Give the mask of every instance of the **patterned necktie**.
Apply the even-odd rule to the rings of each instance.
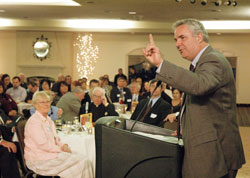
[[[144,113],[144,114],[140,120],[142,123],[144,121],[145,117],[148,113],[151,108],[152,104],[152,100],[151,100],[146,109]]]
[[[185,110],[185,106],[186,94],[184,93],[182,101],[182,105],[180,111],[179,120],[178,118],[178,123],[177,134],[179,140],[180,137],[181,123],[181,121],[183,114]],[[192,62],[189,67],[189,70],[193,72],[195,71],[195,68],[193,64],[192,66]]]
[[[190,71],[194,72],[195,67],[193,66],[195,65],[190,64],[189,69]]]

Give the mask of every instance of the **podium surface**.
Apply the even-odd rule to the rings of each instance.
[[[136,123],[132,132],[130,130],[135,121],[117,117],[103,117],[95,123],[96,156],[96,178],[181,178],[181,168],[183,156],[183,147],[181,142],[176,137],[172,137],[171,134],[173,131],[139,122]]]

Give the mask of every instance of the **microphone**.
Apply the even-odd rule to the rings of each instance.
[[[154,92],[155,92],[158,87],[162,84],[162,81],[161,80],[157,81],[157,82],[156,86],[151,94],[151,98],[150,96],[151,99]]]
[[[160,80],[158,80],[156,86],[150,96],[150,97],[143,107],[135,120],[135,121],[132,126],[130,130],[130,132],[132,132],[135,125],[139,119],[140,119],[143,112],[148,105],[149,101],[151,101],[153,94],[156,90],[162,83],[162,81]]]
[[[85,112],[87,115],[89,108],[89,102],[86,102],[85,107]]]

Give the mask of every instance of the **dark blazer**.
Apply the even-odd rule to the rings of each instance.
[[[232,71],[232,68],[226,58],[219,52],[208,46],[201,56],[196,66],[194,73],[177,66],[167,61],[163,62],[159,74],[157,74],[157,78],[182,91],[186,94],[185,105],[185,110],[182,119],[182,135],[185,150],[183,166],[183,178],[210,178],[221,177],[227,174],[229,170],[238,170],[245,162],[243,148],[236,119],[236,94],[235,83]]]
[[[85,104],[82,105],[80,109],[80,114],[91,113],[92,113],[92,121],[94,122],[100,118],[106,116],[119,116],[119,115],[115,110],[115,108],[113,104],[108,104],[108,106],[106,107],[102,104],[97,107],[92,103],[91,102],[88,109],[86,112]]]
[[[131,107],[132,97],[130,90],[127,88],[123,88],[123,92],[125,99],[124,104],[127,104],[128,105],[127,110],[128,111],[129,111]],[[110,97],[113,103],[115,102],[119,102],[120,92],[120,91],[117,87],[113,87],[110,93]]]
[[[167,115],[171,113],[171,105],[165,101],[160,97],[156,102],[151,108],[145,117],[143,121],[145,123],[157,126],[163,126],[163,121]],[[132,115],[131,118],[133,120],[137,119],[138,116],[141,111],[145,105],[148,100],[149,99],[144,99],[140,101]],[[141,117],[143,116],[146,109],[146,106],[145,108],[140,117]],[[140,120],[142,118],[138,119]]]

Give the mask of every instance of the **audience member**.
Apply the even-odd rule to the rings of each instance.
[[[58,93],[60,89],[60,82],[65,81],[64,75],[60,73],[59,75],[58,73],[58,80],[53,84],[52,89],[53,92]]]
[[[11,96],[5,93],[5,89],[3,84],[4,83],[0,82],[0,97],[1,107],[4,111],[7,116],[12,117],[13,117],[17,116],[18,110],[17,104],[16,103],[11,97]]]
[[[102,76],[107,79],[108,79],[109,85],[113,87],[114,87],[114,83],[110,81],[109,76],[110,75],[106,74]]]
[[[137,119],[139,116],[139,121],[149,124],[162,127],[164,123],[163,121],[167,115],[171,113],[171,108],[170,104],[165,101],[161,98],[162,86],[162,85],[158,87],[154,92],[157,82],[157,80],[153,79],[155,80],[151,80],[150,85],[150,91],[152,96],[151,99],[144,99],[140,101],[132,115],[131,118],[133,120]],[[148,103],[147,107],[145,107],[145,103],[146,104]],[[141,113],[142,113],[140,116],[138,115]],[[144,110],[143,111],[143,112],[140,111]]]
[[[143,84],[143,86],[142,93],[141,93],[143,97],[146,97],[144,98],[149,97],[150,97],[150,92],[149,81],[145,81]]]
[[[102,76],[101,78],[100,76],[100,87],[104,89],[105,91],[105,95],[107,98],[109,103],[112,103],[110,96],[110,93],[112,89],[112,87],[113,86],[109,85],[109,80],[106,78]]]
[[[12,142],[11,141],[7,141],[3,133],[6,128],[7,127],[5,127],[1,125],[0,128],[0,166],[1,174],[2,178],[20,178],[20,175],[19,171],[16,157],[17,149],[16,145]]]
[[[74,117],[78,117],[80,112],[81,102],[81,101],[84,97],[85,93],[83,89],[81,87],[77,86],[72,91],[67,93],[61,97],[56,106],[59,108],[61,108],[63,111],[63,115],[62,113],[61,119],[63,122],[68,121],[73,121],[74,119]]]
[[[40,85],[39,90],[42,91],[50,91],[51,82],[50,81],[46,79],[42,79],[40,83]]]
[[[51,105],[49,110],[48,115],[51,119],[53,121],[55,121],[60,118],[63,112],[63,110],[62,109],[55,106],[53,106]],[[52,91],[48,90],[44,90],[46,94],[50,97],[50,102],[52,103],[54,97],[54,93]],[[36,111],[34,107],[33,106],[30,110],[30,115],[33,115]]]
[[[139,92],[141,88],[141,85],[135,81],[131,83],[129,87],[130,91],[132,95],[132,101],[134,101],[138,102],[145,98],[144,96],[143,98],[142,94],[141,96]]]
[[[110,96],[113,103],[116,102],[118,102],[122,104],[126,104],[128,105],[127,110],[128,112],[131,108],[132,96],[130,90],[128,88],[124,87],[126,80],[124,77],[119,77],[117,80],[117,87],[114,87],[112,88]]]
[[[143,83],[143,82],[142,78],[138,76],[136,79],[136,82],[140,84],[141,88],[140,91],[140,95],[142,93]]]
[[[126,81],[127,80],[127,76],[123,74],[123,72],[122,68],[119,68],[118,70],[118,74],[115,75],[114,80],[114,85],[117,86],[117,81],[119,77],[123,77]]]
[[[173,98],[171,103],[172,107],[172,113],[174,113],[179,112],[181,107],[182,101],[181,96],[182,98],[182,93],[179,89],[175,88],[172,88],[172,94]]]
[[[50,176],[59,176],[62,178],[67,178],[71,177],[78,178],[92,178],[94,177],[90,161],[80,155],[72,153],[68,145],[60,142],[56,132],[55,125],[52,121],[48,115],[49,110],[50,106],[50,99],[48,95],[43,91],[38,91],[34,96],[32,102],[36,110],[36,111],[29,119],[26,124],[25,129],[25,140],[24,138],[25,146],[25,153],[24,155],[26,162],[27,167],[32,170],[36,173],[41,175]]]
[[[13,85],[14,86],[10,88],[5,92],[8,94],[14,99],[16,103],[23,102],[25,101],[27,94],[26,89],[20,86],[21,85],[21,81],[19,77],[18,76],[14,76],[16,77],[13,77],[12,81]]]
[[[66,94],[69,90],[67,83],[64,81],[60,81],[58,85],[59,89],[55,96],[53,100],[52,105],[56,106],[56,105],[62,96]]]
[[[23,88],[27,89],[26,76],[25,77],[24,73],[19,73],[18,75],[20,79],[21,85]]]
[[[134,81],[137,77],[137,74],[135,69],[132,65],[130,68],[129,66],[129,85],[131,83],[134,78]]]
[[[29,81],[28,85],[29,91],[27,92],[27,96],[25,100],[25,102],[30,103],[31,105],[32,101],[33,95],[37,90],[38,92],[38,87],[37,83],[33,80],[32,80],[30,81]]]
[[[165,93],[166,87],[166,85],[163,81],[162,84],[162,90],[161,97],[167,102],[171,105],[172,99],[169,95]]]
[[[69,91],[71,91],[72,79],[73,78],[69,75],[66,75],[65,77],[65,81],[68,85],[69,87]]]
[[[3,74],[2,77],[2,81],[4,85],[5,90],[6,90],[12,87],[12,85],[10,81],[10,76],[7,74]]]
[[[89,104],[88,108],[86,108],[86,104],[83,104],[81,107],[80,114],[91,113],[92,113],[92,121],[94,122],[98,120],[100,118],[106,116],[118,116],[118,114],[115,110],[115,108],[113,104],[108,103],[106,98],[105,95],[105,91],[104,89],[99,87],[95,87],[93,90],[92,95],[92,100],[93,102]]]

